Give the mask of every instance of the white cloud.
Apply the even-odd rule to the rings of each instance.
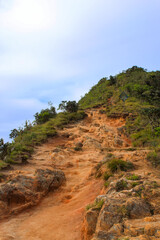
[[[4,11],[1,15],[0,19],[1,21],[1,26],[11,31],[19,32],[23,33],[43,30],[48,28],[54,23],[54,19],[55,9],[52,9],[52,13],[50,7],[49,9],[48,1],[44,0],[15,0],[13,5],[11,9],[8,9],[8,11]]]

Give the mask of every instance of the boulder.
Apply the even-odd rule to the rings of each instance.
[[[132,199],[128,199],[126,203],[126,207],[129,217],[129,218],[134,219],[145,218],[143,217],[151,216],[151,209],[150,205],[146,202],[144,201],[146,200],[135,198],[130,198]]]
[[[27,207],[32,206],[37,204],[41,198],[49,192],[54,190],[61,186],[65,180],[65,176],[63,172],[59,170],[53,170],[45,169],[47,170],[42,169],[38,169],[33,177],[21,175],[17,176],[7,183],[1,184],[0,189],[0,206],[2,206],[2,208],[0,212],[0,218],[3,218],[6,214],[4,213],[8,213],[18,212],[18,208],[21,211]]]

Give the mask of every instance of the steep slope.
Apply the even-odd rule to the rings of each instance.
[[[79,107],[86,112],[60,113],[43,124],[38,124],[25,129],[22,134],[18,134],[7,150],[7,155],[2,159],[11,163],[18,163],[18,165],[13,165],[11,170],[1,171],[0,180],[0,219],[3,219],[0,226],[0,239],[5,240],[14,239],[18,240],[35,239],[57,240],[61,239],[68,240],[139,239],[160,239],[160,177],[159,173],[160,159],[160,72],[149,72],[135,66],[113,77],[101,79],[79,102]],[[121,99],[121,94],[127,97],[125,104]],[[10,216],[7,220],[2,218]],[[37,147],[37,143],[42,145]]]
[[[50,139],[49,142],[37,148],[35,153],[29,164],[22,167],[15,165],[14,170],[10,171],[11,176],[18,174],[29,175],[33,174],[36,168],[47,169],[45,168],[53,169],[57,168],[62,170],[65,174],[66,178],[66,185],[52,193],[46,198],[36,207],[17,216],[13,216],[9,219],[1,223],[0,228],[0,233],[1,239],[44,239],[52,239],[56,240],[61,239],[81,239],[81,227],[86,205],[93,201],[103,188],[103,180],[94,177],[95,167],[105,156],[109,149],[111,149],[117,154],[121,154],[121,148],[125,148],[130,146],[130,143],[127,138],[118,136],[117,127],[123,126],[125,122],[123,118],[116,120],[110,120],[106,118],[106,115],[98,113],[100,109],[87,110],[88,117],[84,120],[74,125],[70,125],[66,128],[60,131],[59,137]],[[82,149],[75,149],[77,144],[82,145]]]

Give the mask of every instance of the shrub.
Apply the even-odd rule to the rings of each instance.
[[[160,151],[156,151],[155,149],[155,151],[148,153],[147,158],[147,160],[151,162],[154,167],[158,167],[156,166],[160,165]]]
[[[76,151],[82,151],[82,147],[77,146],[73,149]]]
[[[9,154],[11,150],[11,144],[9,142],[5,143],[4,142],[4,141],[1,137],[0,142],[0,159],[3,160],[4,160],[8,153]]]
[[[107,172],[105,172],[103,176],[103,179],[106,181],[113,175]]]
[[[125,180],[121,180],[117,182],[116,185],[116,191],[120,191],[126,189],[127,189],[127,182]]]
[[[104,203],[104,200],[103,199],[99,201],[95,201],[93,204],[89,204],[86,206],[86,210],[92,209],[91,208],[100,210],[102,207]]]
[[[140,178],[140,176],[134,174],[132,175],[127,177],[128,180],[133,180],[133,181],[141,179]]]
[[[132,182],[131,184],[133,188],[141,183],[137,182]]]
[[[58,110],[62,110],[70,113],[77,112],[78,110],[78,103],[75,102],[77,101],[62,101],[59,105],[59,106]]]
[[[67,124],[71,122],[74,122],[82,119],[87,115],[82,111],[78,111],[80,112],[72,113],[61,113],[57,114],[55,118],[52,118],[48,121],[42,124],[38,124],[33,126],[27,130],[25,130],[15,138],[9,148],[12,152],[7,151],[6,161],[10,163],[14,163],[18,162],[18,163],[22,162],[26,162],[31,156],[34,150],[34,147],[43,143],[46,142],[49,137],[54,137],[57,133],[56,127],[57,128],[62,128]],[[1,151],[0,149],[0,153],[1,155]]]
[[[1,160],[0,161],[0,170],[7,167],[8,165],[8,164]]]
[[[132,163],[128,161],[124,161],[120,159],[113,159],[108,163],[108,167],[112,173],[113,173],[119,170],[123,171],[127,171],[128,170],[133,169],[133,165]]]
[[[35,123],[38,124],[42,124],[48,121],[49,121],[50,118],[54,118],[56,116],[56,112],[55,107],[54,108],[51,104],[50,108],[44,109],[43,108],[39,114],[38,112],[34,115],[35,119]]]
[[[107,180],[104,184],[104,186],[106,189],[109,185],[109,182]]]

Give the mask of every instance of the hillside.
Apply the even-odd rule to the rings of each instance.
[[[115,76],[110,76],[110,79],[105,78],[101,79],[79,102],[80,108],[85,109],[102,105],[106,106],[106,113],[108,117],[118,116],[122,114],[128,114],[126,125],[126,131],[132,139],[133,146],[138,147],[144,146],[151,147],[156,147],[160,145],[160,71],[152,72],[148,72],[142,68],[140,68],[135,66]],[[120,96],[124,91],[128,98],[125,103],[121,100]]]
[[[141,68],[133,67],[113,77],[101,79],[79,102],[79,111],[77,111],[77,104],[74,112],[63,112],[56,114],[53,107],[36,114],[37,124],[27,126],[20,132],[12,131],[15,135],[13,141],[7,148],[7,153],[1,162],[6,166],[1,169],[0,178],[0,239],[5,240],[33,240],[75,240],[136,239],[141,240],[146,239],[151,240],[160,238],[160,108],[160,72],[148,72]],[[120,99],[122,91],[127,98],[125,102]],[[62,109],[66,105],[65,100],[61,105]]]

